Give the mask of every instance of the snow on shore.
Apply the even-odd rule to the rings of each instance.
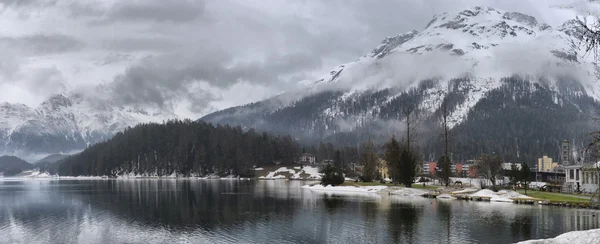
[[[37,169],[33,169],[35,170],[30,170],[24,171],[18,174],[17,177],[23,177],[28,178],[26,177],[33,178],[47,178],[58,177],[49,174],[46,172],[41,172]]]
[[[483,189],[474,193],[469,195],[469,196],[478,197],[486,197],[490,198],[490,201],[503,202],[513,202],[513,199],[518,198],[523,199],[528,198],[526,199],[531,199],[531,197],[524,195],[514,191],[501,190],[497,192],[493,192],[493,191],[487,189]]]
[[[427,191],[411,188],[404,188],[394,191],[391,192],[390,195],[409,196],[421,196],[429,192]]]
[[[353,186],[333,186],[329,185],[327,186],[323,186],[319,184],[311,186],[312,185],[306,185],[302,186],[302,188],[307,189],[314,191],[327,192],[341,192],[364,193],[377,193],[387,188],[387,186],[363,186],[359,187]]]
[[[308,179],[317,180],[321,179],[321,175],[319,172],[318,168],[309,166],[305,166],[303,167],[294,167],[290,169],[286,167],[281,167],[274,171],[269,172],[266,176],[261,176],[257,178],[261,179],[287,179],[289,175],[289,179]]]
[[[473,188],[468,188],[461,190],[452,192],[452,194],[461,194],[470,193],[474,193],[479,191],[479,189]]]
[[[593,230],[579,231],[574,231],[565,233],[558,236],[554,238],[549,239],[531,240],[520,242],[517,244],[569,244],[573,243],[582,244],[595,244],[600,243],[600,229],[591,229]]]

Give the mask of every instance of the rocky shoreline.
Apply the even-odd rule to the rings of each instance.
[[[551,201],[543,199],[529,198],[513,198],[511,203],[518,204],[535,205],[563,207],[583,209],[591,209],[600,210],[600,204],[594,204],[590,202],[581,203],[565,202],[555,201]],[[492,197],[486,196],[472,196],[464,194],[452,194],[451,192],[445,193],[438,191],[430,191],[427,193],[420,196],[427,198],[437,198],[443,194],[449,194],[457,200],[472,201],[477,201],[490,202]]]

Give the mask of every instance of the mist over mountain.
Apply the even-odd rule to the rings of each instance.
[[[560,141],[566,139],[572,142],[573,160],[588,138],[588,133],[596,128],[591,118],[600,108],[600,85],[596,82],[591,58],[580,49],[581,32],[574,19],[557,26],[542,23],[526,13],[509,12],[487,7],[474,7],[468,9],[443,13],[434,16],[425,29],[412,31],[387,38],[370,53],[352,62],[340,65],[316,81],[305,83],[305,92],[286,93],[266,100],[213,113],[200,119],[209,122],[236,125],[259,130],[292,135],[307,143],[326,141],[355,145],[370,136],[381,142],[388,140],[392,133],[399,134],[402,130],[400,111],[411,104],[416,104],[420,120],[419,140],[427,160],[439,157],[441,149],[440,132],[438,128],[439,109],[442,102],[447,99],[451,107],[450,122],[454,135],[451,146],[454,160],[463,160],[475,157],[482,153],[494,153],[502,155],[506,160],[533,163],[536,158],[545,154],[557,158]]]
[[[60,153],[68,154],[80,151],[91,145],[109,139],[116,133],[136,124],[151,121],[160,121],[174,116],[170,114],[156,113],[150,113],[144,110],[119,106],[104,100],[87,98],[80,95],[67,95],[57,94],[49,98],[35,108],[22,104],[0,103],[0,154],[17,155],[32,160],[37,160],[48,155]]]

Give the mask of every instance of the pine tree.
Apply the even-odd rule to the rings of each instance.
[[[363,166],[363,171],[361,179],[365,182],[372,182],[375,177],[377,165],[378,158],[375,152],[375,147],[373,142],[370,138],[369,140],[361,145],[361,154],[360,159]]]
[[[385,160],[386,160],[390,177],[395,184],[400,182],[401,169],[400,158],[401,155],[400,146],[394,135],[386,145]]]
[[[443,156],[439,158],[438,162],[439,168],[440,166],[439,176],[443,183],[446,187],[449,186],[450,182],[451,170],[451,164],[450,159],[445,156]]]
[[[513,186],[517,184],[521,181],[521,174],[520,170],[516,164],[511,162],[509,174],[510,185],[514,185]]]
[[[520,175],[520,180],[523,185],[524,185],[525,189],[525,194],[527,194],[527,190],[530,182],[531,180],[531,172],[530,168],[528,164],[523,164],[521,168]]]
[[[402,145],[400,151],[400,171],[399,173],[400,183],[405,185],[407,187],[411,187],[414,182],[416,175],[416,167],[418,162],[418,158],[414,151],[409,149],[408,145]]]
[[[448,187],[450,183],[451,167],[451,160],[449,156],[449,141],[451,136],[448,118],[450,114],[449,105],[449,101],[448,97],[445,97],[440,107],[441,116],[440,121],[442,129],[443,135],[444,150],[444,154],[438,162],[441,168],[441,179],[446,187]]]
[[[342,172],[339,168],[329,164],[325,166],[325,167],[321,172],[323,175],[321,181],[321,185],[325,186],[330,185],[337,186],[335,185],[340,185],[344,183],[345,179]]]

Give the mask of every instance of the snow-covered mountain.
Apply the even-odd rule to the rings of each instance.
[[[33,160],[55,153],[70,153],[82,150],[88,146],[108,139],[118,132],[142,122],[162,121],[171,118],[176,118],[173,114],[155,113],[151,114],[141,109],[125,108],[101,99],[87,99],[79,95],[67,95],[57,94],[47,99],[37,107],[33,108],[23,104],[0,103],[0,154],[16,155]]]
[[[209,122],[226,123],[275,132],[291,133],[302,139],[335,140],[342,142],[358,142],[366,136],[380,135],[387,140],[389,133],[400,130],[400,110],[409,104],[417,104],[423,130],[421,141],[427,153],[434,156],[438,153],[435,129],[443,100],[449,100],[451,127],[463,132],[457,135],[454,147],[459,158],[469,158],[481,153],[501,153],[509,160],[529,161],[544,153],[552,155],[558,150],[559,140],[566,139],[582,144],[586,134],[593,126],[589,119],[592,112],[600,107],[600,83],[596,83],[590,56],[584,56],[580,46],[582,33],[575,20],[569,20],[558,26],[550,26],[526,14],[485,7],[476,7],[469,9],[443,13],[435,16],[422,31],[415,30],[387,38],[370,53],[352,62],[340,65],[306,87],[306,91],[295,94],[283,94],[264,101],[220,111],[200,118]]]

